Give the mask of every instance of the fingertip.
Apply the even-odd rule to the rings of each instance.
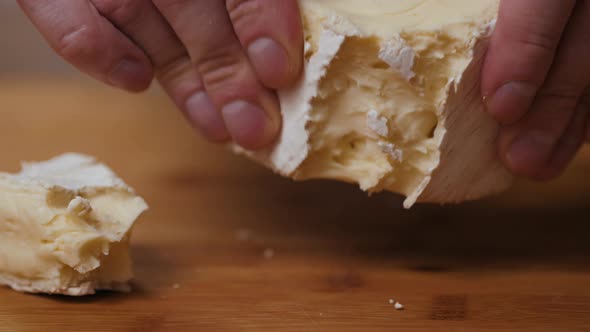
[[[517,176],[535,179],[548,163],[552,151],[555,145],[555,139],[543,132],[533,131],[519,131],[515,128],[509,128],[503,130],[499,137],[498,144],[498,150],[500,158],[504,163],[506,168],[512,173]]]
[[[274,120],[272,115],[258,106],[246,101],[240,100],[229,103],[222,108],[222,114],[227,128],[235,143],[249,150],[259,150],[267,147],[275,141],[279,131]]]
[[[268,88],[279,89],[288,87],[295,83],[300,76],[303,68],[303,56],[304,40],[302,23],[298,0],[271,0],[231,1],[227,0],[226,5],[236,34],[242,45],[247,51],[250,62],[254,68],[259,80]]]
[[[560,139],[550,158],[550,159],[546,166],[540,171],[538,176],[540,180],[551,180],[555,179],[563,174],[574,159],[584,143],[586,136],[586,130],[588,123],[589,116],[587,116],[587,110],[582,107],[584,106],[579,106],[578,110],[570,122],[567,129],[564,134]]]
[[[110,72],[107,79],[109,84],[121,88],[130,92],[142,92],[149,88],[153,79],[154,73],[152,65],[138,59],[124,58],[117,63]]]
[[[301,61],[295,56],[289,54],[286,48],[278,42],[269,37],[260,37],[248,45],[247,51],[250,62],[254,68],[258,78],[266,87],[274,89],[279,89],[287,87],[294,83],[300,74],[301,68]]]
[[[230,136],[221,115],[212,103],[206,92],[198,92],[187,98],[185,105],[185,111],[190,121],[209,142],[216,143],[225,143],[230,140]]]
[[[492,94],[486,97],[486,104],[488,112],[498,121],[503,124],[511,124],[516,122],[524,116],[530,108],[534,101],[538,89],[534,85],[524,82],[508,82],[501,86]]]
[[[511,171],[520,176],[533,176],[537,173],[540,164],[544,163],[546,161],[546,157],[543,148],[539,148],[540,144],[545,144],[546,140],[542,139],[539,135],[524,133],[524,134],[517,136],[507,149],[505,158]]]

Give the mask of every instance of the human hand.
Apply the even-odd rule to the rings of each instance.
[[[539,180],[553,179],[564,171],[585,141],[590,138],[590,0],[502,0],[499,17],[483,70],[482,88],[490,113],[503,124],[498,141],[500,155],[509,169],[516,174]]]
[[[247,149],[258,149],[273,143],[281,127],[279,104],[274,89],[287,86],[296,80],[303,66],[303,37],[298,5],[296,0],[47,0],[18,0],[19,4],[53,49],[66,60],[82,71],[103,82],[130,91],[141,91],[148,88],[154,76],[186,116],[209,140],[220,143],[232,140]]]

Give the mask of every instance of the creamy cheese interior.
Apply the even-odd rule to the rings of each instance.
[[[479,22],[484,18],[496,15],[499,0],[367,0],[299,0],[304,12],[311,14],[316,14],[320,17],[326,18],[334,14],[348,18],[354,25],[366,33],[386,37],[391,36],[403,31],[431,30],[435,31],[447,26],[455,24],[462,25],[470,21]]]
[[[132,277],[131,262],[128,252],[128,245],[131,228],[136,219],[147,207],[146,203],[119,179],[106,167],[85,156],[70,154],[43,163],[25,164],[20,174],[0,174],[0,283],[9,285],[15,289],[24,291],[78,295],[93,293],[95,289],[111,289],[121,287]]]
[[[440,146],[445,134],[445,126],[441,119],[450,92],[461,79],[461,75],[472,62],[474,46],[487,31],[497,11],[498,0],[400,0],[394,1],[382,0],[364,1],[344,0],[302,0],[307,43],[306,58],[313,58],[320,46],[319,39],[326,27],[346,37],[319,83],[318,93],[311,101],[311,109],[307,129],[310,135],[308,157],[293,175],[298,179],[329,178],[360,184],[362,189],[370,191],[388,190],[410,195],[427,180],[440,161]]]

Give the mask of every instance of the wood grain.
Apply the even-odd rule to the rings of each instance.
[[[252,163],[202,141],[164,97],[156,90],[144,95],[128,95],[85,81],[2,80],[0,81],[0,159],[3,170],[16,171],[20,160],[41,160],[69,150],[95,155],[110,165],[147,200],[152,208],[139,221],[132,240],[136,274],[135,291],[130,294],[104,293],[80,299],[19,294],[8,289],[0,289],[0,331],[444,331],[590,331],[590,256],[589,190],[590,153],[586,150],[563,178],[550,184],[519,183],[512,191],[495,198],[459,206],[420,206],[408,212],[401,209],[401,198],[387,193],[368,197],[353,186],[325,181],[296,183],[278,177]],[[405,305],[405,310],[397,311],[387,302],[392,297]],[[263,257],[267,248],[275,252],[271,259]]]

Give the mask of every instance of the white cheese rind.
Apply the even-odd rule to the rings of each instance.
[[[414,50],[399,36],[397,36],[393,39],[382,43],[379,53],[379,58],[389,65],[394,70],[400,73],[408,81],[415,77],[416,75],[413,70],[415,62],[416,54]]]
[[[115,187],[124,188],[130,188],[120,179],[105,165],[98,163],[93,157],[74,153],[67,153],[60,156],[44,162],[22,162],[22,171],[13,178],[23,181],[21,182],[47,187],[52,187],[57,186],[69,190],[77,191],[89,188],[111,188]]]
[[[247,155],[266,165],[282,175],[291,176],[295,171],[308,156],[309,135],[306,128],[311,110],[311,100],[317,96],[319,83],[326,73],[326,69],[338,52],[346,37],[329,30],[324,30],[319,38],[320,42],[318,51],[306,62],[302,77],[292,88],[279,91],[279,97],[283,121],[283,127],[279,138],[274,146],[270,150],[254,153],[248,152],[235,145],[233,147],[236,152]]]
[[[21,172],[17,174],[0,173],[0,284],[7,285],[18,291],[37,293],[60,294],[75,296],[91,294],[98,290],[105,289],[125,291],[129,289],[128,282],[132,277],[131,259],[128,250],[131,231],[138,216],[148,208],[146,202],[140,197],[107,167],[88,156],[76,154],[66,154],[42,163],[25,163]]]
[[[498,126],[491,116],[486,110],[480,96],[480,83],[479,79],[487,45],[487,41],[483,40],[473,49],[473,58],[470,64],[456,84],[452,87],[442,115],[444,132],[441,136],[440,150],[441,154],[439,165],[431,174],[432,179],[424,190],[416,194],[422,201],[446,202],[453,203],[476,199],[498,193],[508,188],[513,183],[513,177],[498,160],[496,146],[496,139]],[[404,204],[409,208],[414,202],[409,200]],[[488,28],[493,29],[493,22]]]

